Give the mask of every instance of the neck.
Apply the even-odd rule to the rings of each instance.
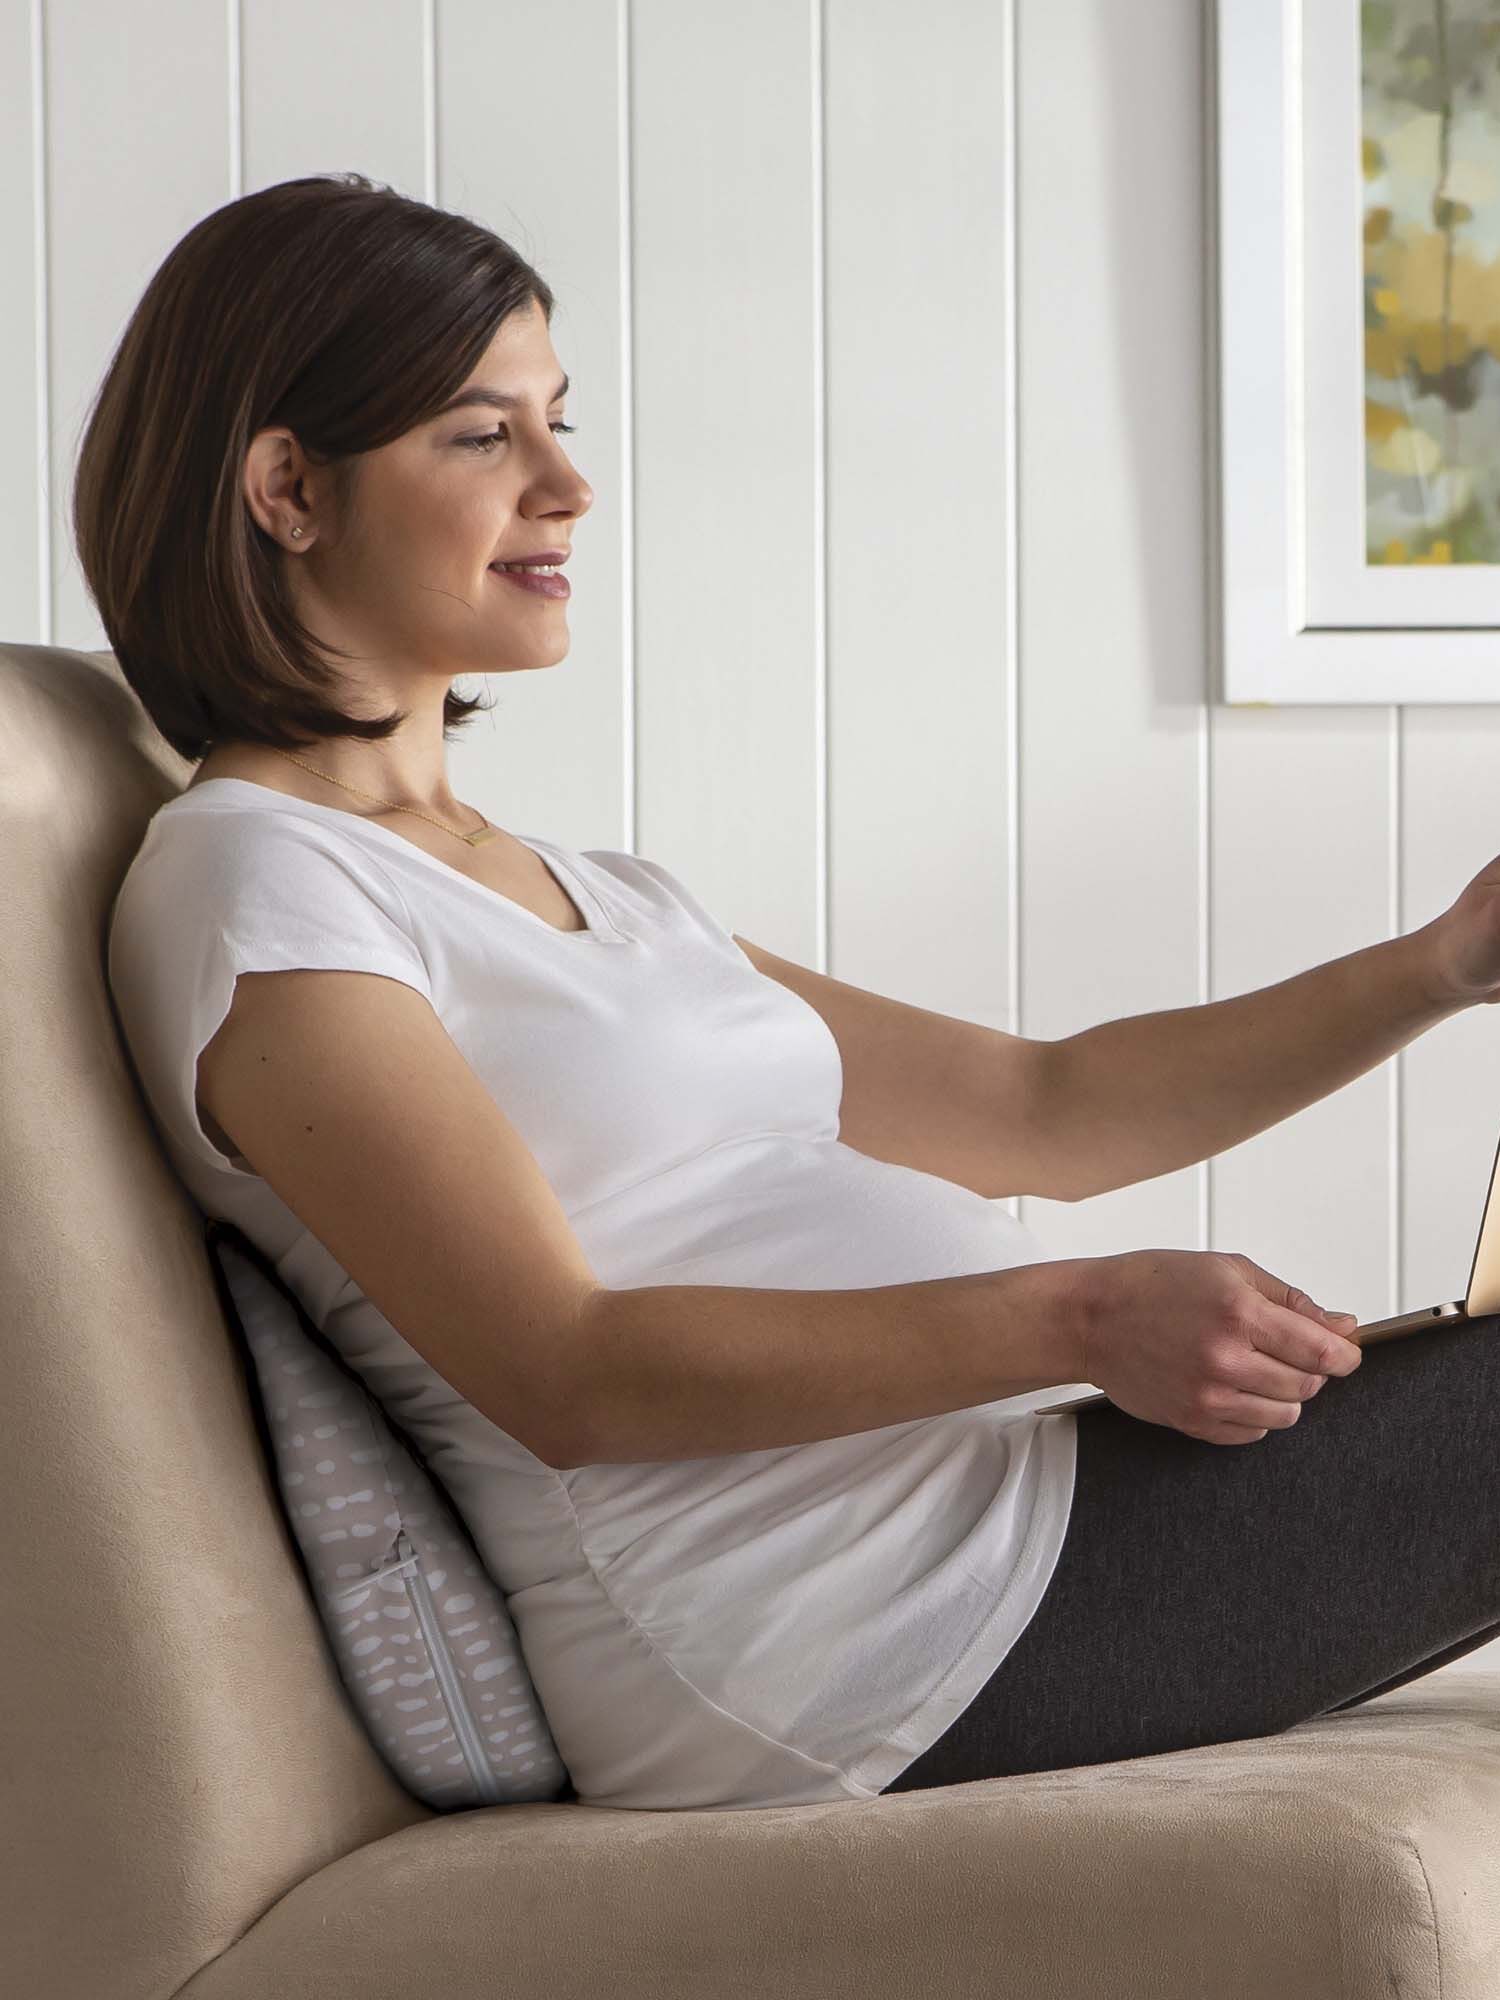
[[[246,777],[279,789],[296,788],[316,798],[324,798],[327,787],[351,810],[362,808],[372,816],[391,807],[404,807],[452,821],[461,820],[469,810],[446,787],[438,797],[423,797],[397,775],[367,768],[334,772],[332,757],[315,750],[309,753],[284,751],[269,745],[228,745],[212,749],[201,761],[192,782],[202,782],[214,777]]]

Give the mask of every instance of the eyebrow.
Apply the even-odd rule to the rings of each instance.
[[[508,409],[523,405],[526,399],[518,395],[471,385],[462,389],[433,414],[437,419],[457,409],[470,406],[484,406],[499,409]],[[565,373],[549,400],[549,406],[567,394],[570,387],[570,379]]]

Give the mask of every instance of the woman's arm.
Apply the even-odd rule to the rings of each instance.
[[[948,1278],[855,1289],[802,1290],[698,1285],[607,1289],[593,1295],[579,1329],[580,1381],[588,1384],[575,1415],[572,1442],[559,1462],[568,1465],[682,1460],[791,1446],[914,1420],[1047,1387],[1083,1381],[1083,1335],[1090,1273],[1099,1260],[1075,1258]]]

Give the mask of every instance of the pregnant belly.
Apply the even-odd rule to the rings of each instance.
[[[938,1176],[871,1158],[840,1141],[770,1134],[726,1143],[644,1180],[573,1217],[574,1227],[602,1282],[612,1285],[707,1284],[800,1289],[843,1289],[913,1282],[1049,1260],[1043,1244],[1002,1205]]]

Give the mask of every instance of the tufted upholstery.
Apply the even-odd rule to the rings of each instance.
[[[1500,1674],[1454,1668],[1281,1736],[861,1802],[718,1813],[614,1811],[563,1800],[436,1815],[397,1786],[345,1698],[295,1558],[204,1253],[200,1217],[160,1151],[114,1025],[102,964],[108,908],[151,811],[191,775],[147,722],[110,654],[0,646],[0,794],[5,852],[0,1011],[0,1493],[4,1633],[0,1717],[0,1991],[34,2000],[552,2000],[982,1996],[987,2000],[1366,2000],[1490,2000],[1500,1992]]]

